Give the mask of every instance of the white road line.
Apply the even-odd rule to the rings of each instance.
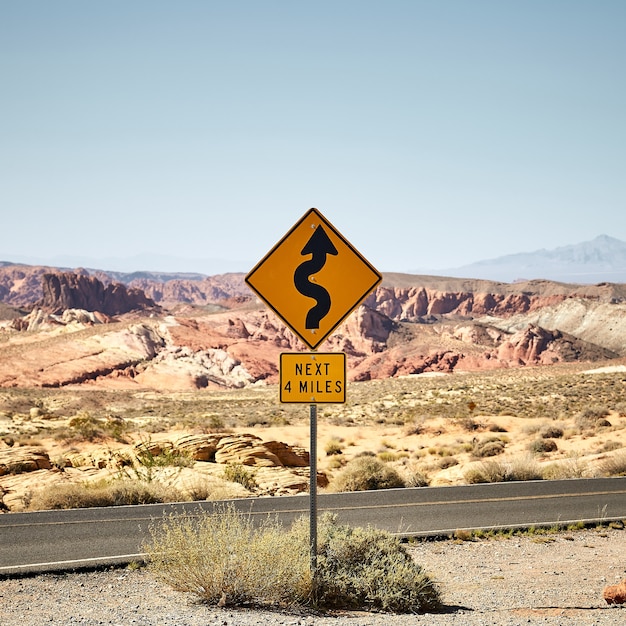
[[[135,554],[117,555],[95,557],[73,560],[49,562],[44,563],[22,564],[10,566],[4,566],[0,567],[0,571],[8,570],[12,570],[20,568],[29,568],[64,565],[81,564],[90,562],[109,561],[112,559],[126,559],[141,558],[145,557],[145,553],[139,553]]]

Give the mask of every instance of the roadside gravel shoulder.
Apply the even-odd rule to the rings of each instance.
[[[155,580],[147,570],[114,569],[103,571],[40,575],[35,577],[0,580],[0,625],[6,626],[78,625],[193,626],[345,626],[402,626],[406,625],[513,626],[531,624],[555,626],[616,626],[626,624],[626,607],[608,607],[601,596],[603,588],[626,577],[626,530],[602,529],[459,542],[449,541],[430,541],[413,544],[410,548],[416,560],[440,585],[445,605],[444,613],[422,615],[396,615],[349,612],[321,616],[256,610],[207,607],[194,601],[193,597],[173,591]]]

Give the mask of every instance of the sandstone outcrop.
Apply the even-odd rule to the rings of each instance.
[[[162,286],[177,286],[179,297],[189,301],[173,315],[151,307],[130,316],[150,315],[150,333],[159,335],[138,350],[132,347],[135,331],[113,329],[121,314],[106,313],[155,303],[144,296],[130,304],[128,298],[135,293],[118,283],[106,283],[83,272],[45,275],[45,296],[40,300],[47,308],[35,308],[27,315],[0,326],[0,333],[7,333],[9,341],[0,345],[0,386],[58,386],[88,382],[102,386],[155,388],[176,390],[244,387],[260,382],[277,383],[280,352],[306,350],[301,341],[262,305],[253,305],[241,275],[235,274],[190,281],[161,281]],[[552,364],[565,361],[611,359],[626,353],[626,295],[615,285],[581,286],[535,281],[518,285],[442,278],[390,275],[327,339],[319,350],[345,352],[348,358],[348,380],[363,380],[428,372],[445,372]],[[10,333],[28,331],[18,338]],[[82,308],[63,308],[80,303]]]
[[[210,433],[182,435],[176,439],[148,440],[116,449],[105,443],[98,447],[89,446],[89,450],[59,457],[54,466],[46,449],[33,446],[8,446],[0,438],[0,510],[22,510],[31,495],[41,489],[69,483],[83,484],[92,482],[118,480],[124,477],[152,480],[176,487],[182,493],[194,494],[194,485],[209,482],[217,489],[225,481],[224,466],[231,464],[247,466],[253,478],[253,485],[246,488],[229,487],[229,497],[244,497],[252,495],[274,495],[299,493],[309,488],[309,452],[303,448],[278,441],[265,441],[252,434]],[[318,472],[318,484],[323,487],[329,483],[324,472]],[[176,465],[177,455],[192,461],[191,466]]]
[[[183,455],[195,461],[224,464],[234,463],[249,466],[268,467],[309,467],[309,454],[305,449],[277,441],[265,441],[256,435],[245,434],[210,433],[197,435],[185,435],[173,441],[157,441],[141,442],[136,445],[134,449],[135,454],[140,456],[147,453],[154,456],[158,456],[168,452]]]
[[[15,446],[10,448],[0,449],[0,476],[8,474],[15,474],[34,471],[42,469],[51,469],[52,465],[49,456],[43,449],[33,446]]]
[[[80,331],[66,335],[43,336],[46,338],[45,349],[37,342],[27,342],[18,346],[20,351],[9,349],[9,359],[4,355],[0,361],[0,387],[24,386],[55,387],[82,383],[125,372],[131,381],[139,366],[147,361],[151,361],[165,345],[165,339],[154,325],[140,323],[121,327],[117,325],[104,325],[102,334],[85,334]]]
[[[97,278],[74,273],[45,273],[42,278],[42,287],[43,297],[38,304],[41,309],[49,313],[59,314],[68,309],[83,309],[87,311],[97,311],[110,316],[114,316],[135,311],[155,310],[157,307],[153,300],[147,298],[141,289],[129,288],[119,283],[112,283],[106,286]]]
[[[603,591],[603,597],[608,605],[617,604],[622,604],[626,603],[626,578],[619,583],[615,585],[610,585],[605,587]]]

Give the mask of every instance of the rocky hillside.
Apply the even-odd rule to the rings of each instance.
[[[280,352],[305,349],[303,345],[246,287],[242,274],[189,278],[136,276],[125,285],[100,272],[97,276],[86,271],[60,272],[25,266],[0,267],[0,296],[6,321],[0,324],[0,386],[34,386],[55,387],[88,383],[101,386],[188,389],[214,387],[240,387],[262,382],[276,382]],[[362,380],[423,373],[544,365],[562,362],[616,359],[626,356],[626,284],[575,285],[540,280],[512,284],[487,281],[394,274],[387,274],[383,282],[319,349],[347,353],[350,380]]]

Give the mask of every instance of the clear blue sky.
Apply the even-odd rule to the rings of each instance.
[[[507,254],[580,243],[603,233],[626,241],[626,2],[622,0],[343,0],[323,1],[0,0],[0,154],[1,260],[89,258],[102,261],[112,269],[247,271],[254,265],[310,207],[317,207],[375,267],[384,272],[447,268]],[[206,258],[226,261],[209,267]],[[144,255],[176,257],[168,261]]]

